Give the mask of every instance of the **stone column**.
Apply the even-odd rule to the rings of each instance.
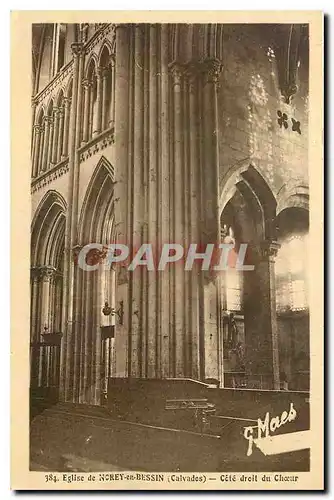
[[[32,164],[33,162],[33,177],[37,177],[38,173],[38,164],[40,149],[41,128],[41,126],[39,125],[35,125],[34,128],[34,134],[35,138],[34,142],[33,157]]]
[[[108,73],[109,73],[108,68],[103,68],[102,71],[102,93],[101,114],[101,130],[103,131],[107,126],[107,114],[108,110],[107,103],[107,93]]]
[[[129,164],[129,156],[132,145],[131,122],[133,110],[130,105],[125,105],[132,97],[132,85],[130,85],[130,74],[132,70],[133,62],[131,55],[133,49],[132,30],[128,25],[120,24],[116,31],[116,45],[117,49],[116,70],[117,79],[115,85],[115,114],[116,118],[115,125],[115,132],[118,138],[115,144],[116,156],[124,168],[114,170],[116,183],[114,187],[115,211],[115,216],[117,232],[116,241],[126,245],[130,245],[130,214],[129,207],[130,203],[129,196],[132,176]],[[124,305],[124,315],[122,324],[116,323],[115,347],[116,353],[116,376],[125,377],[129,375],[129,349],[130,313],[131,301],[129,287],[130,273],[119,265],[116,269],[117,290],[116,288],[117,304],[122,300]]]
[[[255,265],[255,270],[247,273],[245,311],[246,362],[246,370],[249,386],[254,388],[271,389],[280,390],[279,355],[275,288],[275,258],[280,245],[274,241],[264,241],[261,245]]]
[[[262,243],[262,261],[259,266],[259,270],[264,279],[263,282],[268,282],[268,295],[266,294],[265,299],[267,299],[269,303],[269,308],[264,311],[270,315],[271,334],[269,341],[271,345],[272,374],[273,376],[273,389],[280,390],[279,352],[277,320],[276,299],[275,272],[275,259],[280,245],[274,241],[266,241]]]
[[[208,242],[215,243],[220,242],[219,205],[219,162],[218,139],[218,88],[219,76],[222,69],[221,61],[214,59],[207,59],[202,65],[203,76],[202,127],[203,148],[202,163],[203,167],[202,172],[203,189],[204,199],[205,227],[203,227],[203,231],[205,238]]]
[[[32,268],[31,271],[31,311],[30,334],[30,342],[35,342],[39,340],[38,323],[38,316],[39,312],[38,309],[39,287],[39,279],[40,277],[39,268]]]
[[[203,87],[201,94],[202,119],[201,146],[201,203],[202,207],[201,226],[201,241],[205,248],[208,243],[216,244],[220,242],[219,201],[219,165],[218,142],[218,106],[217,102],[219,77],[222,67],[220,61],[215,59],[207,59],[201,65]],[[203,295],[202,300],[203,309],[204,339],[205,378],[214,378],[222,381],[221,371],[220,324],[220,279],[209,272],[202,275],[203,283],[202,291]]]
[[[144,111],[146,120],[146,141],[144,147],[148,149],[148,154],[143,157],[147,160],[144,169],[146,170],[147,200],[144,221],[146,218],[147,237],[147,241],[152,242],[155,248],[158,242],[157,235],[157,219],[158,215],[156,207],[159,201],[158,184],[159,175],[158,152],[157,141],[158,143],[158,123],[157,119],[158,105],[158,97],[157,93],[158,85],[157,77],[158,69],[158,53],[157,38],[158,26],[153,24],[146,27],[146,49],[143,55],[146,55],[145,70],[149,67],[149,72],[145,71],[143,76],[144,80],[144,89],[146,97],[144,104]],[[146,356],[147,360],[146,364],[147,368],[146,372],[148,377],[161,377],[161,358],[160,354],[161,346],[161,336],[159,330],[159,316],[157,312],[158,299],[157,294],[157,283],[158,285],[161,273],[154,271],[147,271],[147,301],[148,305],[147,324],[147,344],[146,348],[147,352]]]
[[[173,98],[172,117],[173,134],[172,138],[173,142],[173,157],[174,157],[172,178],[173,186],[173,204],[171,209],[173,220],[173,242],[184,245],[183,209],[184,197],[184,183],[183,170],[184,166],[183,149],[182,104],[185,97],[182,92],[183,86],[183,72],[184,68],[178,63],[173,63],[170,68],[172,79],[172,94]],[[173,361],[172,366],[174,376],[184,376],[184,358],[185,354],[184,335],[184,322],[185,314],[183,301],[184,289],[184,271],[181,264],[178,266],[173,266],[173,298],[172,302],[173,306],[173,337],[172,346],[173,350],[172,357]]]
[[[32,99],[32,105],[31,128],[31,146],[33,146],[34,135],[33,133],[35,122],[36,113],[37,103]],[[32,155],[31,155],[32,157],[34,156]]]
[[[55,312],[55,316],[54,331],[57,332],[62,332],[61,316],[62,296],[61,298],[62,292],[62,276],[59,272],[56,277],[56,284],[55,305],[56,309]]]
[[[63,145],[64,123],[64,109],[60,107],[59,112],[59,125],[58,132],[57,151],[57,163],[60,162],[61,158],[61,154]]]
[[[43,146],[42,167],[42,171],[46,171],[48,164],[47,165],[48,158],[49,139],[50,131],[50,126],[51,118],[47,115],[44,119],[44,141]]]
[[[131,173],[131,183],[133,190],[131,194],[131,204],[130,213],[132,230],[129,235],[130,239],[130,243],[133,250],[140,247],[143,242],[143,232],[147,230],[143,223],[143,214],[145,201],[143,196],[138,196],[139,192],[143,193],[145,189],[143,182],[145,168],[143,151],[144,147],[144,132],[142,124],[144,109],[144,25],[137,24],[133,27],[134,43],[132,52],[133,76],[133,81],[131,91],[131,105],[132,109],[129,114],[130,124],[130,132],[129,136],[130,146],[130,161],[136,165],[136,169],[137,175],[133,169]],[[136,377],[140,376],[141,371],[146,372],[145,360],[143,360],[142,351],[143,347],[142,336],[146,337],[145,338],[144,344],[147,345],[146,334],[144,330],[143,323],[146,312],[144,309],[142,295],[146,295],[146,289],[144,292],[141,287],[140,271],[129,273],[130,289],[130,303],[129,355],[129,376]]]
[[[31,176],[34,177],[34,157],[35,153],[36,135],[36,128],[35,130],[36,125],[34,125],[32,131],[32,136],[31,155]]]
[[[84,99],[83,114],[83,138],[82,142],[83,144],[87,142],[88,140],[89,130],[89,126],[90,104],[90,99],[91,95],[90,90],[91,85],[88,79],[85,79],[83,83],[84,90],[84,94],[83,101]]]
[[[159,147],[158,160],[159,176],[158,181],[159,187],[158,220],[159,235],[158,238],[158,248],[162,248],[163,243],[170,241],[172,225],[170,214],[170,164],[172,157],[172,152],[170,147],[169,90],[169,85],[168,52],[166,48],[168,45],[169,29],[167,24],[161,24],[158,29],[158,38],[160,35],[160,42],[158,45],[158,71],[160,75],[158,86],[158,141]],[[169,299],[171,291],[171,270],[166,268],[165,272],[159,272],[158,301],[158,332],[160,329],[161,345],[161,349],[158,353],[161,365],[160,371],[162,377],[168,377],[172,375],[170,360],[171,355],[172,329],[171,321],[172,315],[171,304]]]
[[[54,131],[54,123],[52,115],[50,118],[49,131],[48,153],[47,162],[48,168],[49,168],[52,162],[52,150]]]
[[[52,163],[56,164],[57,162],[58,143],[59,135],[59,130],[60,112],[59,108],[54,108],[54,132],[53,136],[52,157]]]
[[[92,139],[93,135],[94,126],[95,124],[94,120],[96,117],[96,100],[94,104],[94,83],[92,82],[90,90],[89,111],[88,133],[88,140]]]
[[[50,333],[51,323],[51,306],[52,308],[51,299],[51,289],[56,270],[51,266],[43,266],[40,270],[42,281],[42,288],[41,292],[42,296],[41,309],[41,323],[42,329]]]
[[[198,203],[198,195],[200,187],[199,179],[200,175],[199,152],[200,133],[199,132],[199,119],[198,84],[199,76],[198,65],[190,65],[187,69],[187,74],[189,98],[189,109],[188,114],[189,124],[188,133],[189,155],[189,212],[190,216],[189,231],[189,243],[199,243],[200,239],[200,229],[199,225],[200,217],[200,207]],[[200,336],[199,311],[199,289],[201,285],[201,274],[195,266],[191,271],[191,278],[189,284],[190,288],[189,293],[190,299],[189,304],[190,318],[188,346],[189,370],[189,375],[196,379],[202,378],[203,372],[202,366],[204,361],[202,355],[203,349],[202,340]]]
[[[38,165],[37,169],[39,175],[43,170],[43,156],[45,137],[45,124],[43,119],[43,124],[41,125],[40,132],[40,140],[38,153],[38,157],[37,161]]]
[[[73,61],[73,89],[69,131],[69,173],[68,196],[68,208],[65,231],[65,242],[64,263],[63,286],[62,323],[64,330],[64,335],[62,339],[61,350],[60,383],[60,399],[65,400],[73,400],[73,383],[72,379],[74,358],[73,359],[74,331],[73,325],[74,313],[74,285],[75,273],[72,249],[76,243],[75,239],[77,223],[78,172],[79,164],[79,159],[77,153],[77,149],[79,146],[79,138],[81,114],[76,112],[80,110],[81,102],[81,91],[79,88],[79,84],[82,80],[84,58],[83,49],[83,43],[72,43]]]
[[[111,92],[109,106],[109,127],[110,127],[114,126],[115,120],[115,58],[113,54],[111,57],[110,73],[111,75]]]
[[[42,341],[44,337],[42,336],[43,332],[46,335],[52,332],[52,286],[56,270],[51,266],[45,266],[39,269],[42,281],[41,284],[41,312],[40,316],[41,320],[41,328],[39,341]],[[40,350],[38,381],[40,386],[43,381],[47,386],[49,382],[50,354],[50,348],[43,349]]]
[[[70,116],[71,102],[71,98],[65,97],[64,100],[64,129],[63,140],[62,155],[62,159],[65,159],[68,155],[68,148],[69,134]]]
[[[96,76],[97,78],[97,94],[95,108],[95,113],[93,113],[93,136],[94,136],[98,135],[101,131],[102,108],[102,69],[98,67]]]

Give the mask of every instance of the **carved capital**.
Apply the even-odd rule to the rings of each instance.
[[[218,59],[206,59],[202,64],[202,72],[204,76],[205,79],[205,83],[212,83],[217,84],[219,80],[219,76],[222,70],[222,64],[220,60]]]
[[[37,124],[35,124],[33,128],[34,128],[35,133],[39,134],[41,131],[41,127],[42,129],[41,125]]]
[[[64,105],[66,109],[66,107],[69,108],[71,104],[71,98],[69,97],[64,97]]]
[[[30,271],[30,274],[32,282],[35,283],[39,281],[40,275],[40,271],[39,267],[32,267]]]
[[[84,89],[85,92],[88,92],[90,87],[92,86],[92,82],[87,78],[86,78],[82,80],[82,85]]]
[[[39,268],[40,276],[41,281],[46,282],[53,282],[54,278],[55,279],[57,272],[57,271],[54,267],[50,266],[44,266]]]
[[[274,261],[278,251],[281,245],[278,242],[274,241],[266,240],[261,243],[261,256],[262,260],[265,260]]]
[[[83,54],[83,43],[81,42],[75,42],[71,44],[71,46],[72,52],[74,57],[77,57]]]
[[[183,76],[184,74],[184,66],[181,64],[177,62],[174,62],[169,65],[169,69],[172,76],[174,86],[179,85],[181,85]]]

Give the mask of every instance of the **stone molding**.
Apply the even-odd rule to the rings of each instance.
[[[61,279],[62,277],[63,276],[61,272],[54,267],[49,265],[44,265],[46,266],[36,266],[31,268],[31,278],[33,282],[48,282],[52,283],[56,281],[57,279]]]
[[[54,90],[59,88],[62,83],[67,77],[73,73],[73,58],[63,69],[63,70],[59,73],[48,83],[46,87],[37,94],[33,99],[33,104],[37,105],[53,92]]]
[[[205,83],[211,83],[218,84],[220,74],[223,68],[222,62],[218,59],[213,58],[199,61],[191,61],[187,63],[182,63],[175,61],[169,64],[169,70],[173,78],[173,85],[181,85],[183,77],[186,77],[190,85],[195,85],[197,79],[201,76],[204,78]]]
[[[112,46],[115,51],[116,31],[116,25],[108,23],[104,24],[103,24],[101,28],[97,31],[95,33],[85,45],[85,51],[86,55],[90,54],[96,45],[97,45],[105,39],[107,35],[113,35],[113,38],[111,42]]]
[[[272,260],[272,261],[276,258],[278,250],[280,249],[281,245],[276,241],[275,241],[266,240],[261,243],[261,256],[262,260]]]
[[[114,132],[114,128],[106,130],[83,145],[79,150],[80,159],[80,163],[82,163],[91,157],[100,152],[115,142]]]
[[[41,175],[33,180],[31,187],[31,194],[35,193],[55,180],[63,175],[68,173],[69,167],[68,158],[60,162],[48,171],[44,171]]]

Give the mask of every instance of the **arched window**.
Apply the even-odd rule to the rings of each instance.
[[[66,41],[67,25],[63,23],[53,24],[53,33],[52,56],[52,62],[51,71],[53,77],[61,70],[65,63],[65,45]]]
[[[302,311],[308,309],[308,288],[307,284],[308,254],[308,223],[304,210],[296,209],[285,210],[280,216],[278,223],[279,234],[278,241],[281,246],[278,251],[275,265],[276,283],[276,305],[278,313]]]
[[[59,30],[58,39],[58,53],[57,68],[57,72],[64,66],[65,60],[65,50],[66,30],[66,24],[59,24],[58,32]]]
[[[300,233],[287,236],[280,240],[281,247],[278,252],[276,262],[276,292],[277,312],[290,311],[298,311],[308,309],[307,287],[307,275],[306,277],[308,246],[308,235]]]
[[[279,352],[281,379],[290,390],[309,390],[309,361],[310,357],[309,346],[309,316],[308,293],[308,213],[304,208],[291,207],[282,211],[277,218],[278,241],[281,245],[278,251],[275,264],[277,321],[279,336]]]
[[[85,142],[92,138],[95,129],[99,129],[99,101],[97,98],[98,91],[97,90],[97,74],[95,60],[91,59],[88,67],[87,76],[83,82],[84,89],[83,110],[83,120],[82,137],[82,141]]]
[[[102,107],[101,126],[102,130],[108,129],[109,124],[112,120],[112,101],[114,98],[113,91],[113,71],[110,54],[107,46],[104,46],[101,54],[99,63],[102,73],[102,97],[101,95],[102,103]]]

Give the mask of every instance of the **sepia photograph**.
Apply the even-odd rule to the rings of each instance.
[[[294,22],[262,21],[225,22],[221,12],[218,23],[182,20],[175,22],[30,22],[30,126],[30,191],[27,208],[30,225],[27,267],[30,274],[30,324],[19,334],[27,337],[29,428],[28,471],[41,473],[43,488],[75,487],[90,480],[100,488],[125,489],[120,483],[133,482],[131,488],[204,489],[240,488],[240,482],[252,483],[252,489],[302,489],[301,473],[310,473],[315,428],[310,426],[313,394],[318,394],[320,410],[322,384],[311,385],[314,359],[322,374],[321,357],[312,354],[310,316],[315,305],[310,298],[315,273],[322,269],[310,266],[312,212],[310,170],[323,168],[310,163],[310,62],[311,32],[309,20]],[[318,322],[313,335],[324,335]],[[321,13],[317,13],[317,28],[321,30]],[[105,18],[114,21],[111,11]]]

